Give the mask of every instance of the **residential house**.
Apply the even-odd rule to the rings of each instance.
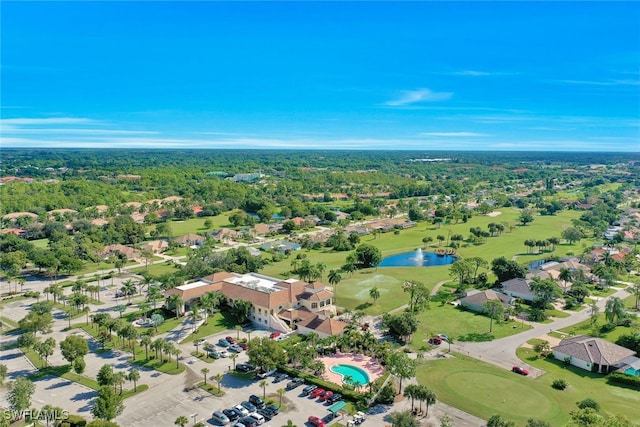
[[[282,241],[267,242],[261,245],[260,249],[264,251],[273,251],[283,253],[288,252],[292,252],[301,250],[301,245],[297,243],[281,240]]]
[[[505,294],[491,290],[486,290],[482,291],[475,289],[473,289],[466,292],[464,297],[457,301],[458,305],[475,312],[481,313],[485,311],[485,303],[492,300],[496,300],[501,302],[505,308],[509,308],[514,302],[514,298]]]
[[[531,285],[535,282],[531,279],[519,278],[515,278],[501,283],[502,288],[501,292],[511,297],[520,299],[524,301],[533,302],[536,298],[535,293],[531,289]]]
[[[567,362],[574,366],[593,372],[602,373],[608,373],[621,368],[626,364],[625,359],[636,354],[634,351],[617,345],[603,339],[584,335],[564,339],[556,346],[552,348],[553,354],[556,359]]]
[[[120,244],[113,244],[105,247],[102,253],[103,258],[107,259],[112,255],[119,252],[126,256],[127,260],[132,260],[140,262],[143,259],[139,250]]]
[[[169,246],[169,243],[165,240],[154,240],[145,243],[141,245],[141,249],[144,250],[151,250],[154,254],[161,253],[167,250]]]
[[[203,245],[206,240],[206,238],[200,235],[190,233],[173,239],[175,242],[185,247],[198,247]]]
[[[333,292],[321,282],[309,283],[293,278],[282,280],[254,273],[240,274],[236,273],[220,272],[205,277],[196,282],[187,284],[165,291],[165,296],[179,295],[184,305],[183,310],[197,302],[201,296],[208,292],[218,292],[225,296],[227,303],[231,304],[237,300],[244,300],[253,304],[249,318],[255,324],[287,333],[296,328],[298,323],[307,322],[304,331],[319,327],[323,330],[338,330],[338,326],[332,324],[329,329],[324,321],[311,322],[319,316],[329,317],[336,313],[333,303]]]
[[[224,228],[211,232],[211,236],[216,240],[220,242],[229,243],[236,241],[241,235],[241,233],[235,230],[230,229],[226,228]]]

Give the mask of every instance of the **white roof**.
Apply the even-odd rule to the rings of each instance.
[[[193,282],[191,283],[178,286],[176,288],[182,291],[185,291],[191,289],[197,288],[203,286],[209,285],[211,284],[200,280],[199,281]]]

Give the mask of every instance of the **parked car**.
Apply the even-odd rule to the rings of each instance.
[[[256,412],[252,412],[249,416],[257,420],[258,425],[260,425],[264,424],[266,420],[265,417],[260,414]]]
[[[213,412],[212,417],[213,420],[219,424],[225,425],[230,423],[230,419],[221,411],[217,411]]]
[[[304,383],[304,380],[301,378],[294,378],[293,380],[288,383],[287,382],[286,388],[287,390],[291,390],[296,388]]]
[[[220,358],[227,358],[228,356],[228,352],[224,350],[220,350],[222,351],[218,351],[218,354]]]
[[[449,339],[448,335],[444,334],[438,334],[437,337],[441,339],[443,341],[444,341],[448,342],[449,340]]]
[[[434,345],[438,345],[442,344],[442,339],[438,337],[433,337],[429,339],[429,343]]]
[[[203,346],[207,344],[207,340],[205,339],[197,339],[199,340],[195,341],[194,345],[201,346]]]
[[[222,338],[218,340],[218,345],[222,347],[229,347],[231,344],[227,341],[224,339]]]
[[[277,339],[281,334],[281,332],[277,331],[273,332],[269,335],[270,340],[271,339]]]
[[[236,353],[240,353],[243,351],[241,347],[240,346],[236,344],[233,344],[228,347],[228,350],[233,352]]]
[[[313,399],[317,398],[325,392],[325,390],[321,388],[316,388],[316,389],[312,391],[309,395],[309,397]]]
[[[325,401],[331,397],[334,394],[333,391],[327,390],[319,396],[319,398],[321,401]]]
[[[235,344],[236,342],[236,341],[233,337],[229,336],[228,336],[224,338],[226,339],[225,340],[230,344]]]
[[[241,342],[236,344],[242,348],[242,350],[246,351],[248,348],[248,344],[244,343],[245,342]]]
[[[276,414],[271,411],[265,408],[261,409],[258,409],[257,413],[261,415],[268,421],[270,421]]]
[[[237,371],[246,373],[251,371],[254,369],[253,365],[251,365],[247,363],[241,363],[236,365],[236,369]]]
[[[267,404],[265,408],[266,409],[270,410],[272,412],[277,415],[279,412],[280,408],[276,405],[272,403],[268,404]]]
[[[230,409],[225,409],[222,411],[227,417],[232,422],[238,420],[242,415],[241,413],[237,411],[233,408],[228,408]]]
[[[210,343],[206,343],[205,345],[204,343],[203,349],[206,351],[215,351],[215,349],[214,345]]]
[[[283,381],[289,378],[289,377],[287,374],[283,373],[279,373],[274,376],[274,380],[273,382],[275,383]]]
[[[258,409],[255,405],[248,401],[243,401],[241,404],[242,406],[248,410],[249,414],[253,413],[254,412]]]
[[[238,421],[245,427],[257,427],[258,425],[258,423],[256,419],[250,416],[246,416],[242,418]]]
[[[239,404],[239,405],[234,406],[233,409],[241,414],[241,417],[247,416],[249,413],[249,411],[243,406]]]
[[[263,372],[258,373],[257,376],[262,379],[266,378],[277,373],[277,369],[276,368]]]
[[[327,425],[326,424],[323,420],[316,416],[309,416],[308,419],[308,423],[316,427],[324,427]]]
[[[342,399],[342,395],[338,393],[336,393],[332,395],[326,400],[328,404],[333,404],[337,402]]]
[[[524,376],[530,375],[528,370],[518,366],[513,366],[511,371]]]
[[[308,395],[318,388],[318,386],[311,384],[313,385],[309,385],[304,388],[303,389],[301,393],[304,396]]]
[[[265,403],[262,399],[255,395],[251,395],[249,398],[249,402],[250,402],[254,405],[259,409],[261,409],[265,407]]]

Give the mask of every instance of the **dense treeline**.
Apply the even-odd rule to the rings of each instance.
[[[36,178],[34,183],[11,182],[0,187],[2,202],[0,213],[30,211],[39,214],[51,209],[68,208],[78,210],[100,204],[115,206],[128,201],[142,201],[176,195],[204,205],[223,201],[226,208],[243,207],[251,197],[274,201],[281,206],[290,205],[292,198],[303,200],[305,194],[345,193],[354,200],[361,193],[389,193],[391,198],[439,195],[457,198],[480,191],[489,191],[502,202],[519,186],[545,180],[549,191],[554,184],[565,184],[579,179],[585,187],[614,182],[637,184],[639,174],[615,174],[591,169],[585,166],[594,162],[614,169],[619,162],[627,164],[637,156],[631,154],[599,153],[545,153],[429,152],[289,151],[164,150],[160,151],[118,150],[3,150],[1,175]],[[263,173],[271,177],[263,186],[253,186],[222,179],[221,175],[210,172],[222,172],[229,176],[238,173]],[[545,196],[544,192],[538,192],[531,196],[533,202]],[[139,179],[124,179],[119,175],[137,175]],[[448,159],[444,161],[422,161],[425,159]]]

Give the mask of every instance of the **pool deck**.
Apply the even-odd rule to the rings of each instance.
[[[338,353],[333,355],[318,358],[325,366],[325,371],[323,375],[323,379],[327,380],[339,385],[343,385],[342,375],[335,373],[330,370],[331,367],[338,364],[344,364],[359,367],[367,373],[371,382],[375,381],[378,378],[385,372],[384,368],[371,357],[363,355],[348,353]]]

